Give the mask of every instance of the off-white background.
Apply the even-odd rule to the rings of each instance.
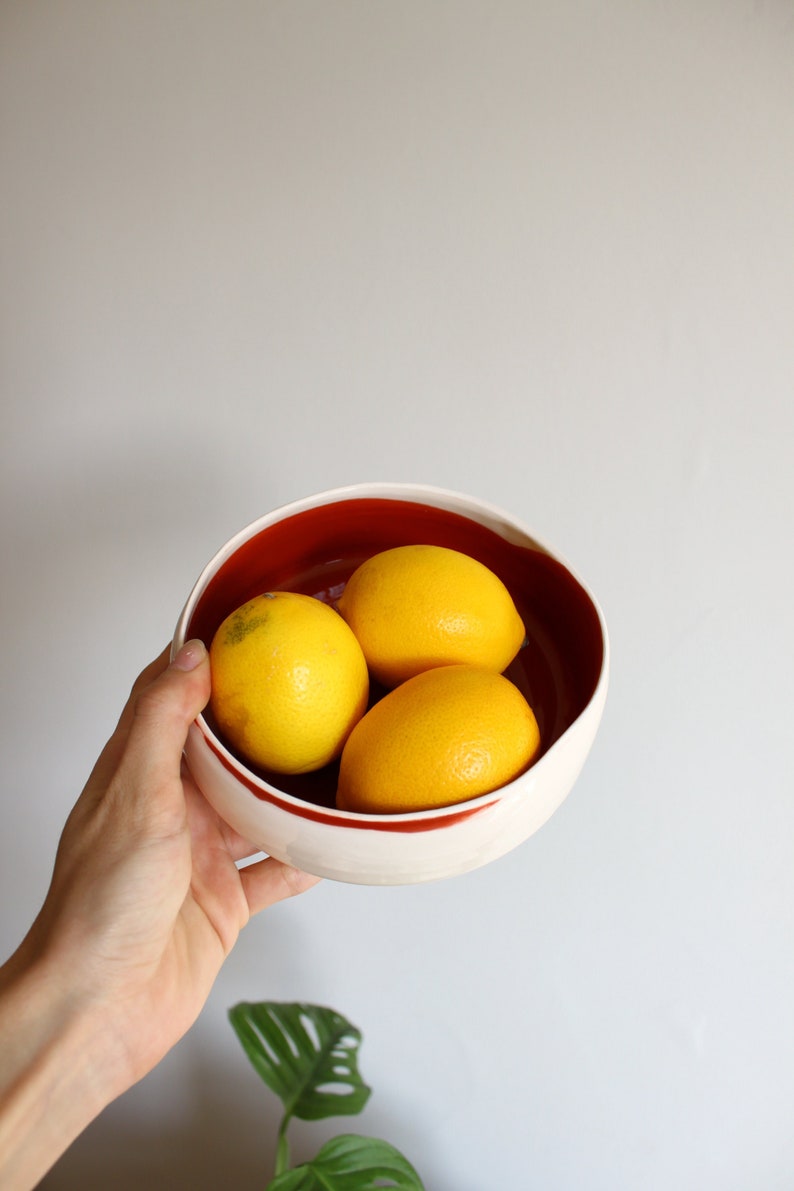
[[[41,903],[61,825],[138,671],[166,642],[196,574],[228,535],[278,504],[326,487],[372,478],[428,482],[475,494],[511,510],[571,559],[599,596],[612,631],[613,681],[600,737],[574,793],[548,825],[510,857],[467,877],[419,888],[369,889],[329,883],[251,923],[228,963],[198,1024],[159,1069],[106,1112],[44,1181],[47,1191],[262,1188],[269,1175],[278,1105],[250,1069],[224,1016],[238,999],[306,999],[333,1005],[363,1028],[362,1068],[375,1093],[355,1128],[393,1141],[418,1165],[429,1191],[781,1191],[794,1185],[794,841],[792,547],[794,412],[794,8],[785,0],[389,2],[37,2],[6,0],[0,8],[0,196],[2,400],[2,758],[0,942],[10,953]],[[351,1121],[294,1128],[297,1159]]]

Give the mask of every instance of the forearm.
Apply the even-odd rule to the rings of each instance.
[[[62,988],[42,960],[26,964],[19,954],[0,970],[0,1186],[6,1191],[30,1191],[91,1120],[98,1115],[114,1095],[108,1072],[99,1060],[102,1047],[88,1009]]]

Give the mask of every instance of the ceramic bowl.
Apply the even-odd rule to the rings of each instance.
[[[173,653],[188,639],[199,636],[208,646],[218,626],[228,613],[260,592],[276,589],[300,591],[333,604],[356,566],[374,553],[400,544],[425,543],[444,545],[474,556],[498,574],[509,588],[527,629],[527,643],[506,672],[526,696],[536,714],[542,737],[541,755],[523,775],[497,791],[451,807],[419,812],[377,816],[335,810],[335,767],[294,778],[256,770],[236,756],[218,732],[208,709],[191,727],[184,752],[194,780],[221,816],[259,849],[310,873],[345,882],[375,885],[418,883],[457,875],[489,863],[522,843],[546,822],[570,792],[591,747],[603,712],[608,680],[607,628],[595,598],[567,564],[511,515],[472,497],[416,484],[368,483],[319,493],[266,514],[229,540],[200,574],[178,621],[173,641]]]

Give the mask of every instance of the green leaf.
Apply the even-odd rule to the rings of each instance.
[[[285,1109],[284,1129],[291,1115],[307,1121],[338,1115],[354,1115],[360,1112],[369,1098],[370,1089],[363,1081],[358,1070],[358,1051],[362,1033],[341,1015],[330,1009],[310,1004],[269,1002],[251,1003],[243,1002],[229,1010],[229,1018],[252,1065],[269,1088],[281,1099]]]
[[[416,1171],[400,1152],[384,1141],[348,1134],[337,1137],[325,1144],[313,1160],[276,1177],[268,1186],[267,1191],[373,1191],[390,1188],[400,1191],[424,1191],[423,1185]]]

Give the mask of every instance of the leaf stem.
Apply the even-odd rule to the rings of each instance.
[[[275,1176],[281,1175],[289,1168],[290,1156],[289,1144],[286,1133],[291,1114],[287,1112],[282,1119],[279,1129],[277,1139],[276,1159],[275,1166]]]

